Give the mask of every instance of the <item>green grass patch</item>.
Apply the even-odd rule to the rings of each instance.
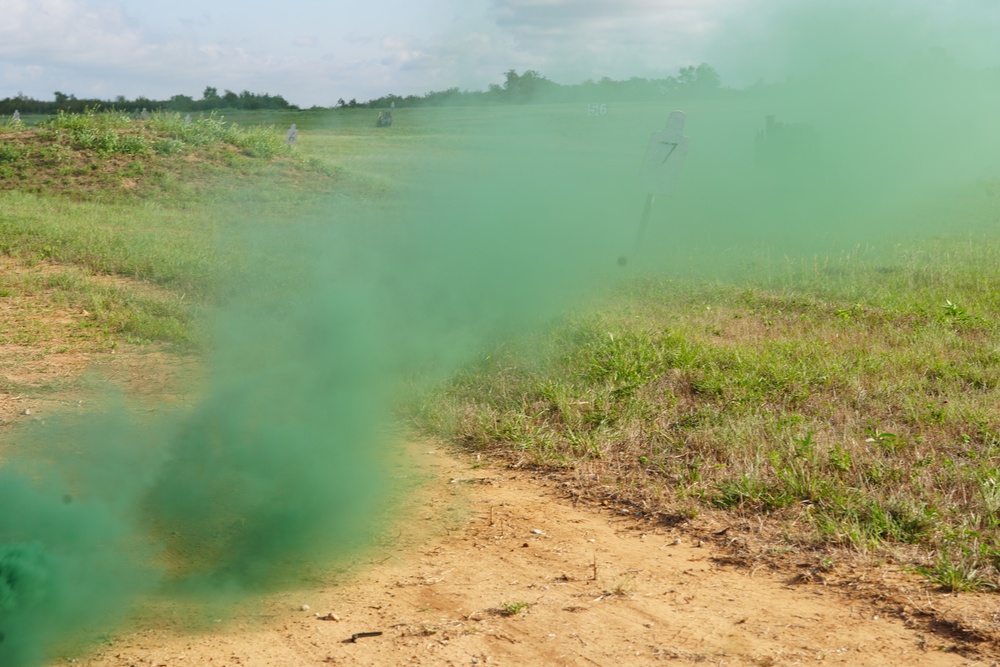
[[[694,506],[767,517],[785,526],[786,539],[800,545],[845,545],[886,554],[896,545],[914,545],[921,554],[920,570],[949,589],[986,588],[1000,583],[1000,347],[1000,287],[1000,244],[994,236],[974,239],[940,239],[877,259],[856,254],[817,273],[805,263],[787,267],[783,277],[763,275],[742,284],[694,280],[638,280],[621,292],[616,307],[572,321],[536,344],[549,352],[540,366],[502,349],[467,370],[424,404],[435,406],[421,416],[425,427],[470,447],[539,466],[573,467],[585,465],[619,496],[642,502],[656,512],[681,515]]]
[[[204,218],[199,211],[185,208],[173,209],[153,205],[107,204],[92,202],[68,202],[39,195],[10,192],[0,194],[3,209],[0,215],[0,252],[30,261],[48,260],[82,267],[91,272],[127,276],[197,294],[208,286],[213,264],[225,260],[213,255],[212,242],[213,227],[206,227]]]
[[[164,341],[189,345],[194,339],[192,309],[210,299],[219,277],[240,269],[246,261],[238,237],[253,234],[258,218],[277,219],[305,206],[331,187],[333,180],[286,149],[282,134],[271,125],[237,125],[216,114],[196,115],[188,122],[178,114],[154,114],[146,121],[118,111],[92,110],[82,114],[59,114],[33,124],[7,123],[0,127],[0,252],[28,265],[42,262],[83,269],[78,278],[48,293],[46,297],[63,299],[88,312],[95,337],[119,336],[132,341]],[[47,337],[37,324],[24,319],[6,337],[21,344],[34,344]],[[0,285],[0,293],[15,298],[26,294],[25,278],[17,274]],[[134,286],[82,279],[86,274],[120,276],[133,280]],[[145,290],[144,282],[165,289]]]
[[[114,346],[114,340],[119,337],[133,343],[164,342],[187,346],[194,344],[193,328],[197,307],[181,295],[168,290],[142,289],[141,285],[113,284],[73,269],[41,273],[27,271],[0,274],[0,295],[10,304],[26,302],[34,305],[30,314],[22,317],[5,318],[0,333],[0,345],[37,346],[51,337],[53,327],[57,326],[62,330],[59,338],[68,344],[77,344],[98,349]],[[65,315],[52,315],[54,310],[83,314],[68,324],[64,323]]]

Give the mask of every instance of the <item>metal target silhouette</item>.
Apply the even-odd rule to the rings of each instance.
[[[690,140],[683,132],[687,116],[683,111],[675,111],[670,114],[664,129],[651,135],[639,174],[639,185],[647,194],[635,242],[634,254],[640,249],[655,196],[667,196],[673,194],[677,186],[684,161],[688,152]],[[627,256],[623,255],[618,260],[619,265],[624,266],[628,261]]]

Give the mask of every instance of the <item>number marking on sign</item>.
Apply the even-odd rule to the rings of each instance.
[[[669,151],[663,161],[664,164],[670,157],[674,151],[675,151],[679,144],[675,142],[660,142],[661,144],[666,145],[671,147]]]

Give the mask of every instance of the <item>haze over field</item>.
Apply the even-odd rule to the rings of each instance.
[[[607,116],[588,117],[583,108],[519,106],[496,111],[452,145],[449,124],[424,129],[428,156],[401,192],[388,192],[376,206],[366,197],[339,196],[304,220],[258,219],[244,207],[242,224],[226,228],[250,249],[251,274],[222,276],[205,385],[196,391],[197,404],[164,417],[132,417],[115,402],[106,414],[15,435],[22,453],[0,471],[0,506],[19,508],[0,517],[0,665],[40,665],[69,626],[97,636],[147,593],[229,600],[301,581],[358,546],[370,534],[388,483],[381,464],[395,395],[445,377],[490,343],[537,329],[616,281],[618,254],[630,248],[644,196],[634,177],[649,135],[667,122],[668,104],[626,104],[609,95]],[[798,76],[788,84],[690,101],[686,129],[692,145],[676,196],[657,200],[640,267],[652,271],[694,270],[710,275],[738,269],[748,249],[785,253],[830,252],[915,231],[948,231],[940,219],[912,224],[915,209],[970,182],[998,174],[1000,91],[996,72],[964,66],[994,64],[996,11],[987,3],[839,2],[750,4],[742,3],[571,2],[494,1],[469,11],[441,2],[415,20],[403,3],[393,20],[424,36],[394,40],[360,17],[356,42],[338,25],[346,55],[330,54],[317,17],[338,18],[327,9],[281,6],[295,21],[274,21],[275,6],[243,2],[205,18],[184,2],[129,10],[71,0],[13,4],[18,29],[0,28],[7,80],[60,88],[85,80],[96,94],[128,93],[143,76],[174,93],[181,84],[198,91],[207,77],[236,78],[219,86],[279,89],[301,103],[330,103],[330,96],[413,90],[473,81],[512,66],[533,66],[552,78],[655,73],[662,64],[708,59],[752,77],[778,71]],[[104,36],[93,50],[61,30],[85,34],[81,22]],[[754,144],[768,114],[791,124]]]

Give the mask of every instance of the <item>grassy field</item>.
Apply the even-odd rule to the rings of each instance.
[[[929,213],[954,221],[949,230],[873,247],[855,247],[806,256],[742,257],[748,269],[716,275],[642,271],[538,337],[482,352],[481,359],[406,407],[421,428],[478,452],[573,475],[596,497],[613,498],[638,512],[681,522],[709,512],[767,523],[768,551],[778,554],[808,549],[830,569],[843,549],[911,567],[949,590],[993,589],[1000,585],[1000,248],[1000,183],[974,182]],[[0,128],[0,252],[27,266],[44,262],[57,267],[44,278],[0,275],[0,296],[13,299],[43,291],[90,313],[87,325],[105,341],[161,342],[199,349],[199,314],[214,301],[219,273],[244,261],[239,243],[218,243],[251,232],[254,217],[293,219],[330,196],[373,207],[412,186],[429,150],[439,160],[461,155],[480,130],[506,114],[529,114],[532,125],[573,135],[589,122],[582,109],[553,106],[535,110],[401,109],[391,130],[375,129],[372,111],[232,114],[239,127],[208,116],[187,127],[175,116],[157,116],[146,125],[112,114],[87,119],[65,117]],[[618,133],[643,142],[657,109],[636,105],[633,124]],[[26,320],[0,331],[0,345],[38,341]],[[294,121],[303,133],[294,150],[283,146],[284,129]],[[108,284],[93,277],[126,276],[129,284]]]
[[[576,476],[634,511],[680,522],[720,508],[743,518],[766,518],[773,541],[766,549],[779,555],[809,550],[833,567],[827,548],[841,546],[916,568],[949,590],[996,588],[1000,563],[998,460],[1000,453],[1000,376],[996,313],[997,256],[979,242],[926,244],[922,250],[939,249],[933,260],[919,257],[892,270],[862,257],[846,257],[831,266],[840,275],[828,281],[814,275],[810,266],[790,266],[788,279],[727,283],[640,279],[623,292],[620,303],[570,322],[550,336],[543,368],[500,350],[443,390],[424,420],[469,447],[528,464],[576,471]],[[858,284],[881,284],[878,294],[858,295]]]

